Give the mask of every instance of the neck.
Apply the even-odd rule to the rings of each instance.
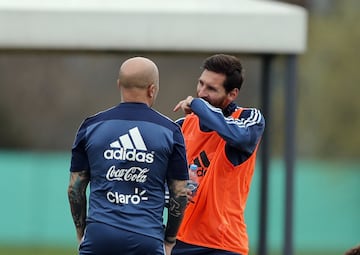
[[[145,104],[150,107],[152,106],[151,101],[147,98],[145,98],[141,96],[128,96],[122,95],[121,102],[124,103],[141,103]]]
[[[137,103],[146,104],[148,107],[152,107],[151,106],[148,102],[133,100],[121,100],[121,103]]]
[[[222,111],[224,115],[225,116],[227,117],[231,115],[235,110],[237,106],[236,105],[234,102],[231,102],[231,103],[226,106],[226,107],[222,109]]]
[[[121,92],[121,102],[132,103],[143,103],[149,106],[150,108],[152,105],[152,98],[151,98],[147,95],[146,90],[132,89],[122,89]]]

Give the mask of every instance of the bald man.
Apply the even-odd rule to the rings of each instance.
[[[133,255],[145,254],[152,255],[171,254],[187,201],[186,190],[186,182],[188,175],[186,155],[183,136],[179,126],[166,117],[151,108],[159,91],[159,74],[158,69],[154,62],[146,58],[140,57],[135,57],[127,60],[121,65],[117,82],[121,97],[121,104],[101,112],[84,120],[77,133],[72,149],[68,194],[71,211],[79,244],[79,254],[108,255],[120,254]],[[163,227],[164,194],[165,182],[170,188],[170,202],[167,225]],[[90,182],[88,209],[86,190]]]

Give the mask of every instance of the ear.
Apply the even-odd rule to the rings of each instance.
[[[117,86],[120,90],[120,81],[121,80],[117,79]]]
[[[147,93],[148,97],[153,98],[156,96],[156,86],[154,84],[150,84],[152,85],[149,85],[147,89]]]
[[[227,95],[227,96],[230,101],[234,101],[238,96],[239,92],[239,89],[238,88],[234,88],[234,89],[230,91]]]

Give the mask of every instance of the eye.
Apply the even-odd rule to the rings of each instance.
[[[208,90],[212,91],[216,91],[216,88],[212,87],[213,86],[208,86]]]

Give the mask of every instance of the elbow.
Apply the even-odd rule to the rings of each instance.
[[[69,199],[73,197],[74,197],[75,193],[76,193],[73,186],[71,185],[69,185],[67,191],[68,197]]]
[[[74,186],[70,184],[68,187],[67,192],[69,200],[72,201],[76,200],[79,196],[80,194],[79,190],[74,187]]]
[[[187,185],[187,180],[173,180],[172,179],[171,184],[169,187],[170,192],[170,196],[182,196],[187,194],[186,183]]]

